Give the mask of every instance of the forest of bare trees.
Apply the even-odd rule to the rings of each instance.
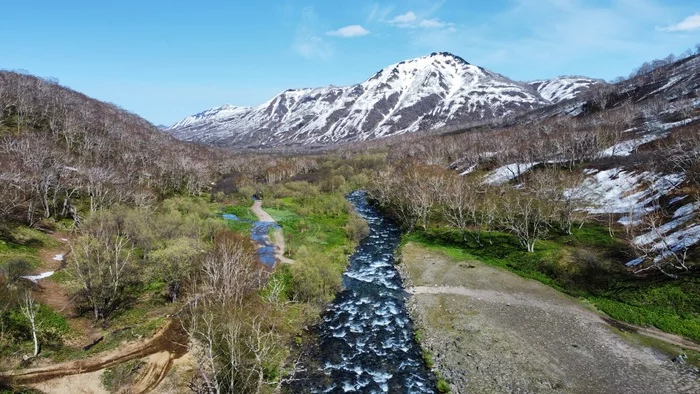
[[[649,232],[663,235],[662,226],[671,216],[660,208],[618,237],[612,215],[603,219],[589,216],[576,189],[585,180],[584,167],[607,168],[619,166],[662,173],[684,173],[683,193],[700,201],[700,124],[688,121],[669,132],[659,125],[698,116],[698,89],[672,93],[673,99],[646,96],[664,83],[664,72],[671,72],[677,58],[671,57],[642,66],[629,81],[595,86],[578,103],[558,112],[541,112],[518,121],[513,118],[443,134],[403,136],[386,141],[345,145],[332,152],[268,156],[244,152],[226,152],[173,140],[136,115],[62,87],[55,82],[16,72],[0,72],[0,236],[11,241],[13,228],[23,226],[44,231],[57,228],[62,220],[70,222],[71,236],[64,272],[74,285],[70,295],[95,327],[106,327],[123,313],[152,294],[158,307],[171,308],[183,320],[197,363],[197,375],[190,383],[193,392],[269,392],[280,388],[294,362],[283,350],[298,326],[284,313],[322,304],[342,288],[342,272],[350,246],[367,235],[367,225],[359,216],[350,214],[343,195],[353,188],[367,187],[373,201],[409,233],[449,228],[462,244],[490,248],[496,236],[511,242],[529,259],[546,243],[566,239],[585,224],[607,228],[610,240],[619,250],[616,263],[629,256],[642,258],[644,263],[630,272],[645,275],[656,271],[674,279],[694,269],[692,251],[669,248],[661,252],[634,240]],[[320,227],[309,218],[331,222],[347,242],[332,251],[317,236],[318,249],[291,240],[287,251],[302,263],[275,274],[261,267],[249,238],[226,228],[208,203],[231,201],[233,194],[247,203],[251,196],[298,202],[296,237]],[[0,268],[0,343],[32,343],[32,358],[61,338],[44,325],[44,307],[33,298],[31,285],[21,278],[32,268],[26,261],[12,260]],[[571,253],[572,264],[582,271],[596,271],[602,263],[582,249]],[[646,133],[663,136],[648,144],[641,144],[624,156],[616,156],[623,143]],[[504,182],[485,182],[486,174],[509,165],[513,176]],[[347,217],[343,224],[332,220]]]

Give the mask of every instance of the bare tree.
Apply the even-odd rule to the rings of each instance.
[[[207,292],[220,304],[230,304],[240,306],[247,294],[261,285],[263,277],[263,272],[260,268],[250,245],[250,241],[234,233],[223,231],[215,235],[214,250],[205,257],[202,266],[203,285]]]
[[[33,357],[36,357],[39,353],[39,347],[38,334],[39,324],[37,320],[37,306],[31,293],[28,289],[24,294],[22,298],[22,302],[20,308],[21,313],[27,320],[30,323],[31,331],[34,347]]]
[[[690,269],[688,261],[688,253],[690,246],[683,239],[675,240],[669,235],[670,229],[664,227],[665,215],[658,210],[644,216],[638,224],[629,233],[629,242],[637,256],[637,268],[633,273],[638,274],[651,270],[656,270],[669,277],[676,279],[679,272],[686,272]]]
[[[91,219],[85,234],[71,245],[71,257],[69,261],[68,271],[78,282],[82,288],[81,293],[93,311],[94,320],[106,319],[120,304],[126,295],[125,289],[129,281],[135,279],[129,276],[129,269],[132,263],[133,248],[127,236],[123,234],[112,218],[104,216],[98,216]]]
[[[550,208],[547,201],[544,201],[534,193],[529,191],[515,190],[507,186],[503,191],[499,203],[499,223],[506,230],[515,235],[521,244],[529,252],[534,252],[536,243],[548,234],[550,227]]]

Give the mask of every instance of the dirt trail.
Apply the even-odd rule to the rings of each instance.
[[[101,335],[99,330],[93,326],[90,320],[79,316],[75,311],[76,304],[74,295],[69,293],[63,285],[48,277],[37,281],[34,290],[35,297],[42,304],[48,306],[67,319],[68,323],[74,331],[80,335],[70,338],[67,343],[75,346],[82,347],[93,342]],[[71,252],[70,243],[73,237],[71,234],[63,232],[54,232],[49,234],[52,238],[58,242],[58,246],[39,249],[39,256],[43,263],[40,268],[30,274],[35,275],[49,271],[56,273],[65,269],[67,260]]]
[[[87,394],[110,394],[103,386],[101,378],[104,371],[99,369],[99,371],[67,376],[30,385],[31,387],[45,393],[56,393]]]
[[[278,261],[285,264],[290,264],[295,263],[295,261],[284,256],[286,249],[286,244],[282,228],[274,228],[273,236],[271,240],[275,246],[275,256]],[[262,207],[262,200],[256,199],[251,209],[251,210],[256,216],[260,222],[268,222],[275,223],[275,221],[270,214],[265,211]]]
[[[135,393],[145,393],[154,389],[164,378],[175,358],[174,354],[165,350],[154,354],[144,359],[146,364],[143,368],[143,372],[136,378],[136,382],[132,387],[131,391]]]
[[[146,360],[148,364],[144,373],[140,378],[138,384],[145,391],[152,389],[161,381],[174,359],[181,357],[187,352],[187,335],[178,320],[171,320],[151,338],[125,344],[114,350],[102,353],[88,358],[41,367],[4,372],[0,373],[0,383],[4,381],[13,385],[21,385],[34,384],[73,375],[80,375],[99,371],[135,359],[151,356]]]

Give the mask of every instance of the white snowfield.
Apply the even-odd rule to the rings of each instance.
[[[304,144],[327,143],[348,140],[365,140],[416,131],[436,129],[448,125],[500,117],[522,112],[556,102],[542,97],[532,85],[518,82],[471,64],[456,56],[446,53],[435,53],[431,55],[398,63],[385,68],[361,84],[344,87],[331,86],[322,88],[287,90],[258,107],[238,107],[226,105],[191,116],[176,124],[167,131],[179,139],[211,143],[222,141],[256,141],[260,144],[299,143]],[[596,80],[559,78],[538,83],[544,93],[553,100],[571,98]]]
[[[626,226],[641,224],[646,215],[657,210],[657,200],[677,188],[685,179],[684,174],[668,174],[664,175],[652,172],[635,172],[617,168],[604,171],[587,170],[588,177],[579,188],[567,191],[583,198],[589,204],[586,210],[594,214],[626,214],[618,221]],[[696,213],[700,207],[700,202],[692,202],[677,208],[669,222],[658,224],[647,232],[633,239],[633,243],[648,250],[655,263],[700,242],[700,227],[696,220]],[[645,258],[637,258],[627,263],[628,266],[636,266],[644,262]],[[686,198],[677,197],[670,201],[669,206],[675,205]]]
[[[542,80],[529,82],[529,84],[535,88],[542,97],[552,103],[557,103],[577,97],[577,95],[589,89],[592,85],[605,82],[601,80],[583,77],[569,76],[563,76],[547,80]]]
[[[587,212],[594,214],[616,213],[621,214],[632,214],[654,210],[653,204],[660,197],[667,194],[678,186],[686,177],[682,174],[668,174],[664,175],[648,171],[642,172],[627,171],[621,168],[615,168],[602,171],[588,170],[590,175],[579,188],[566,192],[575,193],[588,203]]]
[[[656,140],[664,138],[669,135],[667,133],[655,133],[653,134],[649,134],[636,138],[618,143],[600,152],[600,157],[626,157],[637,151],[638,148],[643,145]]]
[[[494,170],[484,178],[484,183],[492,185],[502,185],[516,178],[530,170],[533,167],[540,163],[514,163],[503,166]]]

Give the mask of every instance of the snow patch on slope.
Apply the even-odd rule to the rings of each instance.
[[[582,197],[588,204],[587,211],[592,214],[616,213],[621,214],[641,214],[655,210],[653,203],[660,197],[667,194],[678,186],[686,177],[682,174],[668,174],[664,175],[652,172],[640,172],[629,171],[619,168],[614,168],[608,170],[600,171],[587,178],[577,190],[571,190],[567,193],[574,192]],[[634,223],[627,218],[628,221],[623,223]]]
[[[564,76],[546,80],[542,80],[529,82],[530,85],[534,87],[541,96],[552,103],[557,103],[574,98],[587,90],[593,85],[599,83],[603,83],[603,81],[584,77],[570,77]]]
[[[494,170],[485,177],[484,182],[485,184],[498,185],[504,184],[516,178],[530,170],[533,167],[540,163],[513,163],[501,167]]]

